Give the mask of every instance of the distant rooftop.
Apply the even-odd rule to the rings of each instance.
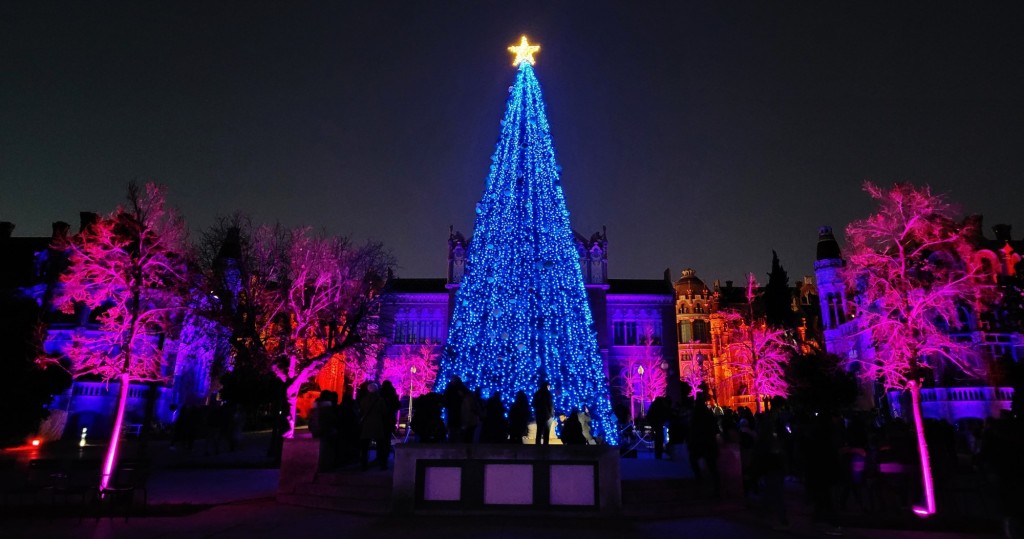
[[[447,293],[446,287],[447,280],[443,278],[395,278],[390,283],[392,293]]]
[[[609,289],[608,294],[642,294],[663,295],[672,296],[674,292],[673,290],[672,283],[663,279],[608,279]]]

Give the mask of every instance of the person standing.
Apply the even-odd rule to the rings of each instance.
[[[697,399],[691,418],[690,428],[688,432],[687,446],[691,468],[698,486],[703,482],[703,476],[699,462],[703,460],[712,483],[712,493],[715,498],[719,497],[720,482],[718,464],[719,451],[718,442],[719,427],[717,419],[706,403],[706,399],[702,396]]]
[[[530,405],[526,393],[522,391],[518,391],[508,414],[508,442],[521,445],[528,434],[528,427],[530,416]]]
[[[386,427],[386,405],[380,394],[379,387],[376,382],[370,382],[359,396],[358,401],[360,416],[360,462],[363,470],[367,470],[369,466],[369,452],[371,443],[376,442],[377,448],[375,463],[383,470],[387,470],[387,461],[390,445],[390,433]]]
[[[664,452],[664,443],[665,437],[664,433],[665,425],[668,421],[671,413],[671,403],[667,397],[663,396],[659,396],[653,400],[647,412],[646,417],[647,424],[650,426],[654,444],[654,453],[655,459],[661,459]]]
[[[475,443],[478,439],[478,431],[481,421],[481,390],[478,388],[475,392],[467,390],[463,392],[463,398],[461,404],[461,441],[464,443]]]
[[[587,445],[587,440],[583,432],[583,427],[579,417],[579,409],[573,408],[563,421],[560,439],[564,445]]]
[[[448,436],[448,441],[456,443],[462,441],[462,403],[464,395],[467,390],[458,376],[453,376],[450,380],[443,393],[443,400],[446,413],[446,417]]]
[[[485,406],[485,412],[482,421],[480,439],[481,443],[505,443],[508,439],[508,422],[505,416],[505,409],[499,392],[494,392],[487,400]]]
[[[541,382],[540,387],[535,393],[533,397],[533,404],[537,427],[536,445],[549,445],[550,422],[553,412],[553,399],[549,388],[549,384],[546,382]]]

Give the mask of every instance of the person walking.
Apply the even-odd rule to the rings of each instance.
[[[547,381],[541,383],[539,388],[535,393],[533,397],[533,405],[537,428],[536,445],[549,445],[550,422],[553,412],[553,399]]]

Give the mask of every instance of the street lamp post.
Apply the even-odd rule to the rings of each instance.
[[[644,366],[640,365],[637,370],[640,377],[640,389],[641,394],[640,396],[641,406],[640,415],[646,415],[645,397],[646,393],[644,383],[644,375],[645,371]]]
[[[407,418],[407,429],[411,428],[411,422],[413,410],[413,391],[414,377],[417,372],[417,367],[413,365],[410,369],[409,390],[409,408]]]

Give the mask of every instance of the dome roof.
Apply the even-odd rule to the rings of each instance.
[[[674,283],[674,288],[677,295],[708,295],[709,291],[706,285],[696,276],[695,272],[692,268],[682,269],[681,278]]]

